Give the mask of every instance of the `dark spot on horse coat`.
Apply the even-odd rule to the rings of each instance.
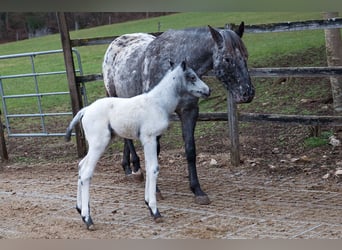
[[[155,174],[159,173],[160,169],[159,165],[158,164],[154,170],[154,174]]]

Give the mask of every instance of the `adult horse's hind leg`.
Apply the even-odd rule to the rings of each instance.
[[[124,148],[123,155],[122,166],[126,176],[133,174],[130,166],[130,156],[129,141],[128,139],[124,139]]]
[[[140,159],[137,154],[132,140],[128,139],[124,139],[124,152],[122,165],[126,175],[128,177],[138,181],[143,181],[144,178],[140,168]],[[132,154],[132,158],[133,168],[134,166],[133,173],[130,166],[130,157]]]
[[[127,140],[127,142],[130,152],[132,156],[132,163],[134,168],[133,171],[135,173],[139,172],[140,168],[140,159],[137,154],[135,148],[135,147],[132,140]]]
[[[195,145],[194,132],[198,116],[199,111],[198,106],[186,108],[183,108],[177,111],[177,113],[180,117],[182,125],[182,132],[183,138],[185,145],[185,151],[188,164],[189,179],[190,183],[190,188],[195,195],[195,203],[203,205],[209,204],[210,202],[209,198],[206,193],[202,191],[198,178],[197,174],[196,163],[196,149]]]

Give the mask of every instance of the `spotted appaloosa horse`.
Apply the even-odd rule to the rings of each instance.
[[[77,197],[77,203],[76,207],[88,229],[92,229],[93,223],[90,213],[89,193],[90,181],[93,175],[97,162],[104,151],[110,140],[113,135],[117,135],[126,138],[140,140],[144,149],[146,172],[145,195],[145,201],[152,215],[156,221],[159,221],[161,216],[157,208],[156,193],[156,186],[159,169],[157,151],[157,139],[168,126],[169,122],[169,116],[174,112],[180,101],[182,96],[186,94],[196,97],[208,97],[210,94],[210,89],[204,82],[200,80],[196,74],[191,68],[187,67],[184,60],[180,65],[169,71],[156,87],[150,91],[130,98],[109,97],[100,99],[88,106],[80,110],[73,119],[67,129],[66,136],[66,141],[70,140],[72,130],[76,123],[81,122],[89,147],[88,154],[79,162],[79,173]]]
[[[168,69],[170,60],[176,63],[181,62],[185,58],[190,67],[201,77],[208,71],[213,69],[216,77],[221,81],[227,90],[231,92],[233,97],[237,103],[251,102],[255,93],[249,74],[247,66],[248,51],[241,39],[244,31],[243,21],[236,32],[229,29],[216,29],[209,26],[200,28],[190,28],[182,30],[169,30],[157,37],[143,33],[128,34],[120,36],[111,43],[104,56],[103,71],[104,82],[109,96],[130,97],[150,90],[158,83]],[[209,198],[201,189],[196,170],[196,153],[194,133],[199,110],[197,97],[187,95],[182,98],[175,112],[179,115],[182,125],[182,131],[189,173],[190,187],[195,196],[195,202],[199,204],[210,204]],[[134,168],[133,173],[138,172],[140,167],[139,160],[134,148],[133,141],[125,139],[123,165],[126,175],[133,174],[130,165],[130,152],[132,156],[132,160]]]

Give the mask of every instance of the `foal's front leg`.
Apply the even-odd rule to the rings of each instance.
[[[145,188],[145,202],[150,210],[151,214],[156,222],[161,222],[162,220],[161,215],[157,207],[156,190],[157,182],[157,178],[159,173],[159,169],[157,151],[157,141],[155,137],[148,137],[141,139],[143,145],[145,158],[146,177]]]

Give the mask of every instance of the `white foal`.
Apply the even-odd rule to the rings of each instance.
[[[158,84],[149,92],[130,98],[124,98],[110,97],[99,99],[87,107],[80,110],[73,119],[67,129],[66,136],[66,141],[70,140],[72,130],[76,123],[81,122],[89,147],[87,155],[80,161],[79,166],[78,188],[77,195],[77,209],[80,213],[88,229],[94,226],[90,214],[89,207],[89,191],[90,181],[93,175],[95,167],[99,159],[105,150],[113,135],[117,135],[124,138],[133,139],[139,139],[143,146],[145,158],[146,179],[145,188],[145,201],[149,208],[151,213],[155,220],[159,220],[161,216],[157,208],[156,195],[156,186],[159,169],[157,154],[157,136],[160,136],[168,127],[170,114],[174,112],[179,102],[181,96],[190,95],[197,97],[208,97],[210,94],[210,89],[204,82],[200,80],[196,74],[191,68],[187,67],[185,61],[166,74],[159,84]]]

